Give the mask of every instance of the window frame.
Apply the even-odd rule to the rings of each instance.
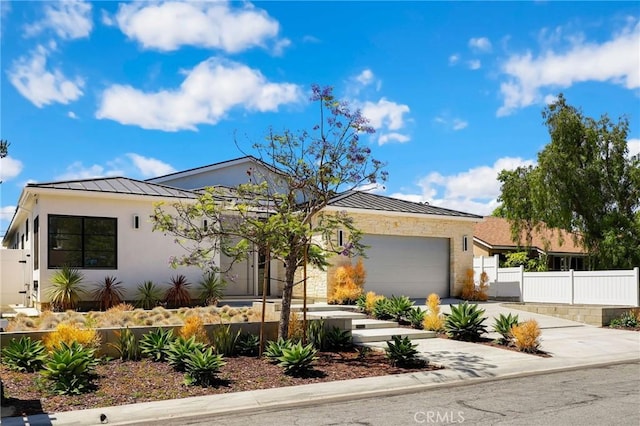
[[[59,269],[66,265],[77,269],[100,270],[114,270],[118,269],[118,217],[87,216],[56,214],[49,214],[47,218],[48,229],[47,236],[47,265],[48,269]],[[52,231],[52,220],[56,218],[80,219],[80,234],[75,234],[67,232],[66,235],[74,235],[79,238],[80,249],[76,251],[80,251],[80,265],[66,263],[58,265],[52,264],[52,238],[54,234]],[[87,219],[92,220],[105,220],[113,222],[113,234],[104,234],[88,233],[86,227]],[[113,264],[108,266],[92,266],[87,264],[86,259],[87,252],[101,252],[113,254]],[[113,246],[112,250],[92,250],[87,247],[87,236],[94,236],[113,237]]]

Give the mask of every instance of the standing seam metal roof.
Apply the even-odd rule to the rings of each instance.
[[[137,180],[123,177],[113,177],[111,178],[100,178],[81,180],[53,182],[47,183],[28,184],[27,188],[40,188],[83,191],[151,196],[177,198],[196,198],[197,194],[191,191],[171,187]]]
[[[380,195],[357,191],[347,191],[331,199],[328,204],[330,206],[346,208],[352,208],[381,211],[434,215],[469,218],[482,219],[482,216],[454,210],[398,199]]]

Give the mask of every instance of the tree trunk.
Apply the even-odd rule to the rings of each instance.
[[[291,305],[296,267],[295,262],[290,262],[286,264],[285,277],[285,283],[282,296],[282,307],[278,331],[278,338],[288,339],[288,335],[289,321],[291,309]]]

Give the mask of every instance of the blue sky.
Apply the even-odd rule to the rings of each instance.
[[[332,85],[336,94],[364,112],[378,132],[363,141],[371,146],[373,156],[388,163],[389,179],[379,193],[485,215],[495,209],[499,188],[495,175],[501,170],[535,162],[536,154],[549,140],[540,114],[545,104],[560,92],[588,115],[598,117],[605,112],[615,119],[625,113],[630,120],[629,151],[640,153],[640,7],[638,2],[441,2],[267,2],[245,3],[205,2],[10,2],[1,0],[1,97],[0,137],[11,142],[9,157],[0,160],[1,219],[0,234],[5,232],[25,183],[119,175],[142,179],[243,156],[234,143],[235,138],[247,151],[272,125],[274,129],[310,129],[318,118],[308,100],[310,84]]]

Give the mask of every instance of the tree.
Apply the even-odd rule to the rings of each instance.
[[[519,235],[523,231],[527,233],[543,223],[578,235],[580,243],[591,256],[592,267],[600,269],[611,268],[628,268],[640,265],[640,222],[637,217],[640,206],[640,155],[628,156],[627,140],[629,121],[622,117],[615,123],[605,114],[598,120],[584,116],[580,110],[567,104],[562,93],[556,101],[545,108],[542,115],[552,140],[538,155],[538,164],[534,167],[521,167],[513,171],[502,171],[498,179],[502,184],[500,200],[504,204],[500,212],[511,221],[514,235]]]
[[[217,271],[220,267],[213,262],[217,251],[238,260],[246,256],[252,245],[268,249],[272,259],[282,262],[285,271],[283,285],[282,308],[278,332],[280,337],[287,337],[293,289],[301,280],[296,281],[296,272],[307,261],[319,268],[325,268],[332,254],[363,255],[365,247],[360,243],[360,233],[351,217],[343,212],[330,213],[323,211],[332,197],[343,191],[354,189],[364,184],[375,183],[387,179],[381,162],[372,158],[370,149],[360,143],[360,135],[375,132],[359,111],[351,111],[347,103],[336,100],[330,87],[322,88],[314,84],[311,99],[319,108],[319,122],[309,131],[293,132],[287,129],[280,134],[270,130],[264,142],[253,145],[255,156],[271,173],[261,173],[258,168],[247,170],[251,182],[239,186],[229,193],[224,193],[215,188],[207,188],[195,203],[174,205],[176,214],[169,214],[160,206],[156,208],[154,228],[172,234],[187,250],[187,254],[173,259],[174,264],[203,266]],[[339,228],[345,231],[345,243],[339,247],[335,237]],[[208,229],[201,228],[202,218],[208,218]]]
[[[4,140],[0,140],[0,158],[5,158],[8,154],[8,148],[10,144],[8,141]]]

